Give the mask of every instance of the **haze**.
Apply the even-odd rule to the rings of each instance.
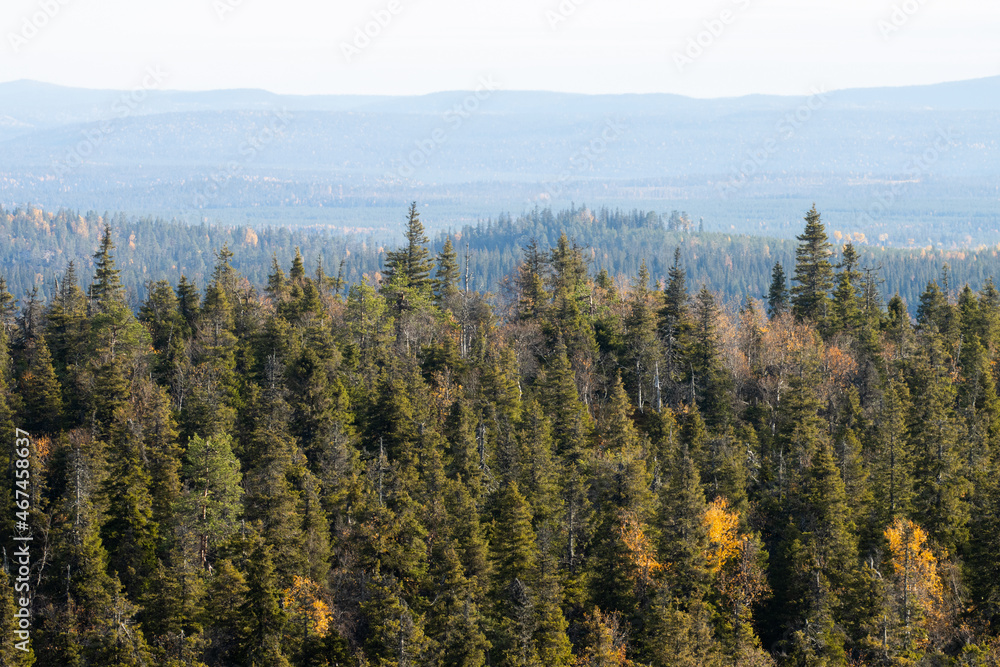
[[[7,0],[0,16],[0,81],[28,79],[88,88],[132,88],[141,81],[145,68],[154,64],[169,72],[168,89],[262,88],[281,93],[419,94],[442,90],[473,89],[481,76],[493,76],[509,89],[604,93],[669,92],[701,97],[733,96],[752,93],[801,94],[820,84],[827,89],[930,83],[996,75],[1000,69],[1000,4],[988,0],[908,1],[905,14],[902,0],[702,0],[682,2],[640,0],[464,0],[397,0],[396,11],[367,46],[348,56],[345,52],[376,11],[388,15],[390,0],[338,3],[303,0],[144,0],[64,0],[30,39],[21,40],[26,23],[42,10],[43,0]],[[679,68],[676,55],[727,10],[730,20],[691,63]],[[896,7],[898,30],[886,31]]]

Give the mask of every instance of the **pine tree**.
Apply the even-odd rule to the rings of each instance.
[[[529,665],[537,663],[537,655],[532,640],[535,628],[530,584],[533,579],[538,557],[534,531],[531,526],[531,515],[525,500],[518,491],[516,484],[511,484],[501,494],[498,522],[491,547],[494,555],[493,580],[490,597],[493,602],[493,625],[495,629],[491,641],[500,664],[513,665]]]
[[[702,414],[707,415],[707,422],[710,427],[716,428],[724,426],[728,420],[730,412],[729,397],[731,381],[721,359],[716,322],[718,311],[713,295],[703,286],[696,298],[695,322],[691,332],[691,342],[686,355],[688,380],[692,391],[692,402],[697,404]]]
[[[184,475],[187,487],[179,508],[185,517],[185,523],[197,538],[197,551],[202,568],[208,568],[210,550],[214,544],[222,541],[235,532],[242,494],[240,464],[233,453],[231,436],[223,434],[203,439],[196,436],[189,441],[185,455]]]
[[[112,303],[125,301],[120,278],[120,271],[116,266],[113,253],[115,246],[112,237],[111,227],[106,225],[103,231],[99,249],[94,257],[95,271],[94,279],[89,294],[92,304],[100,311],[106,311]]]
[[[688,452],[678,454],[673,464],[671,475],[660,491],[660,506],[656,520],[660,543],[658,550],[662,561],[667,568],[667,583],[671,595],[682,605],[702,600],[707,592],[708,580],[707,562],[704,557],[708,542],[707,530],[702,520],[706,507],[706,502],[695,463]]]
[[[480,667],[486,664],[486,656],[490,646],[482,627],[483,623],[475,597],[475,584],[466,576],[455,544],[447,543],[432,560],[431,576],[435,583],[434,602],[429,610],[426,625],[427,636],[432,640],[431,656],[435,664],[460,665],[464,667]]]
[[[675,250],[674,262],[668,273],[668,280],[664,293],[664,304],[659,313],[660,331],[664,347],[665,365],[663,377],[671,391],[670,402],[675,406],[679,397],[684,393],[679,386],[685,369],[683,361],[690,342],[690,332],[693,327],[686,284],[686,273],[680,264],[680,247]]]
[[[286,276],[279,264],[276,256],[272,255],[271,271],[268,275],[268,280],[265,292],[276,306],[282,304],[287,298],[287,291],[288,285]]]
[[[910,514],[912,507],[913,478],[912,455],[907,436],[907,418],[910,408],[909,392],[905,384],[894,378],[889,378],[885,384],[873,422],[873,429],[867,449],[869,487],[872,499],[870,520],[859,522],[862,529],[862,539],[868,546],[879,540],[884,531],[896,517]]]
[[[303,282],[305,278],[305,274],[304,261],[301,253],[299,247],[296,246],[295,253],[289,275],[289,279],[293,284]]]
[[[660,389],[659,369],[660,349],[656,329],[655,314],[650,304],[651,294],[649,287],[649,274],[644,258],[629,298],[629,310],[624,322],[626,329],[624,341],[628,356],[625,370],[626,385],[632,394],[639,411],[643,413],[646,403],[651,404],[654,409],[662,409],[662,397]]]
[[[385,276],[387,284],[411,288],[418,293],[429,294],[432,286],[430,274],[433,267],[427,247],[428,241],[416,207],[416,201],[410,205],[405,235],[406,245],[399,250],[387,252]]]
[[[448,461],[448,474],[450,478],[461,482],[468,488],[474,499],[480,500],[482,494],[486,452],[480,445],[475,432],[477,427],[472,410],[467,401],[461,398],[453,404],[445,426],[445,434],[447,439]]]
[[[18,380],[23,412],[23,423],[29,432],[43,434],[52,434],[60,428],[63,409],[63,403],[61,389],[45,339],[40,334],[27,341],[27,367]]]
[[[109,567],[121,579],[130,598],[137,601],[147,592],[148,581],[155,571],[157,562],[156,552],[159,542],[159,527],[153,518],[152,479],[143,460],[144,446],[140,434],[130,427],[127,408],[118,408],[110,432],[109,474],[105,481],[103,492],[107,498],[107,519],[100,530],[103,543],[115,545],[109,554]]]
[[[156,353],[156,359],[153,364],[158,380],[164,384],[170,381],[173,372],[185,354],[184,347],[185,340],[190,337],[191,331],[178,306],[176,295],[167,281],[159,281],[148,286],[149,295],[139,311],[138,320],[145,325]]]
[[[780,262],[776,262],[771,273],[772,278],[768,295],[768,317],[772,319],[778,317],[788,311],[789,307],[789,294],[787,286],[787,282],[784,270]]]
[[[250,617],[246,609],[248,590],[246,575],[237,568],[231,560],[224,559],[216,563],[214,576],[209,579],[203,620],[209,644],[206,653],[206,663],[211,664],[238,664],[243,658],[244,642],[251,632]]]
[[[843,483],[838,472],[828,443],[819,442],[813,451],[812,464],[806,471],[801,485],[791,499],[795,506],[792,522],[785,536],[785,549],[778,570],[788,578],[776,586],[776,600],[783,600],[789,615],[789,624],[794,631],[789,648],[794,657],[806,664],[846,664],[842,621],[856,570],[857,552],[847,509]]]
[[[275,566],[285,580],[294,574],[307,574],[306,552],[301,548],[305,537],[302,532],[301,518],[297,511],[302,496],[294,483],[301,473],[302,462],[294,438],[288,433],[289,407],[281,397],[278,388],[274,388],[262,393],[254,392],[253,403],[257,417],[248,427],[246,439],[242,444],[242,460],[246,470],[244,474],[244,517],[252,525],[259,523],[265,544],[272,550]]]
[[[200,296],[194,283],[187,280],[186,276],[182,275],[181,276],[176,289],[178,308],[186,323],[190,331],[194,331],[196,326],[196,322],[200,313]]]
[[[596,607],[585,618],[584,624],[585,630],[585,648],[577,663],[583,667],[629,667],[633,664],[627,657],[627,634],[624,628],[620,615],[612,613],[603,613],[600,608]]]
[[[437,270],[434,282],[434,292],[439,302],[447,303],[449,299],[458,293],[459,268],[456,253],[452,244],[450,235],[445,240],[437,259]]]
[[[106,225],[98,252],[94,255],[95,275],[90,290],[91,325],[89,346],[90,358],[89,371],[93,378],[92,400],[89,406],[91,419],[106,429],[113,419],[116,410],[124,406],[130,398],[131,390],[129,379],[139,351],[148,345],[145,332],[128,307],[113,253],[115,247],[112,240],[110,227]]]
[[[861,273],[856,269],[858,262],[858,254],[851,243],[847,243],[844,247],[841,262],[838,266],[841,270],[836,276],[836,288],[834,292],[831,307],[831,327],[835,330],[845,331],[853,333],[860,327],[862,319],[862,304],[859,291],[861,284]]]
[[[546,284],[550,271],[550,265],[548,255],[539,248],[537,239],[532,238],[522,250],[524,257],[522,263],[518,266],[516,280],[518,291],[518,317],[524,320],[536,320],[540,318],[547,308],[550,296],[546,289]]]
[[[247,633],[242,639],[242,650],[246,664],[251,667],[290,667],[290,663],[284,653],[281,645],[283,632],[287,621],[287,614],[282,608],[279,594],[280,590],[273,561],[273,553],[269,546],[257,543],[246,563],[246,588],[242,608],[246,616],[246,627]]]
[[[369,585],[369,598],[362,604],[362,611],[367,619],[369,628],[366,644],[366,653],[371,664],[380,667],[413,667],[424,664],[430,647],[424,628],[424,619],[414,611],[404,598],[399,583],[395,580],[376,571]]]
[[[46,339],[53,356],[53,363],[59,376],[64,380],[70,375],[70,368],[77,368],[82,365],[86,344],[89,322],[87,316],[87,296],[79,286],[74,262],[71,261],[58,285],[58,290],[46,312]]]
[[[967,477],[960,422],[955,414],[956,392],[947,368],[947,359],[940,337],[932,335],[926,339],[927,347],[914,362],[910,383],[910,394],[920,399],[913,401],[909,421],[910,444],[914,458],[914,519],[928,530],[935,539],[952,554],[968,539],[969,499],[972,487]]]
[[[134,621],[138,608],[128,600],[117,577],[108,573],[109,555],[102,541],[99,526],[103,501],[100,490],[107,475],[103,443],[78,430],[61,443],[55,455],[58,462],[53,486],[62,491],[55,503],[55,511],[67,519],[53,530],[51,572],[60,574],[43,584],[46,599],[59,602],[45,611],[45,620],[36,644],[36,650],[42,663],[69,655],[79,656],[80,664],[138,665],[148,661],[148,651],[143,634]],[[56,655],[46,655],[50,649],[56,651]]]
[[[829,314],[829,295],[834,283],[833,269],[830,260],[832,250],[815,204],[806,216],[806,225],[803,234],[796,237],[799,242],[796,252],[796,265],[794,279],[798,284],[791,289],[792,310],[797,318],[811,320],[824,327]]]

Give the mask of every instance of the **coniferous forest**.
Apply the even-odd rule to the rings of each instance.
[[[653,280],[644,262],[628,280],[590,270],[584,249],[565,233],[551,247],[530,241],[519,250],[518,265],[494,295],[468,290],[457,242],[431,247],[413,205],[403,245],[387,253],[384,273],[344,285],[296,254],[289,265],[274,261],[260,289],[236,269],[233,251],[222,245],[205,283],[153,281],[137,310],[127,302],[111,228],[105,228],[86,276],[71,263],[49,296],[14,297],[0,286],[0,429],[5,507],[15,506],[14,429],[31,434],[32,654],[0,643],[2,665],[75,666],[452,666],[997,665],[1000,655],[1000,424],[996,361],[1000,355],[1000,292],[990,280],[972,290],[945,274],[923,286],[915,314],[864,265],[852,244],[834,248],[817,210],[808,211],[792,262],[772,265],[768,297],[733,308],[687,274],[686,246],[677,249],[662,280]],[[14,544],[7,538],[0,604],[6,636],[13,636],[16,601],[7,564]],[[0,534],[15,535],[13,511],[0,514]]]

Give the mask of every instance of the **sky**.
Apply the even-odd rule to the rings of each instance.
[[[1000,3],[995,0],[232,0],[3,0],[0,18],[0,81],[30,79],[77,87],[127,89],[140,86],[149,67],[163,73],[155,85],[170,89],[261,88],[283,94],[421,94],[445,90],[474,90],[486,79],[507,90],[548,90],[587,93],[675,93],[703,98],[754,94],[804,94],[811,90],[921,84],[1000,75]]]

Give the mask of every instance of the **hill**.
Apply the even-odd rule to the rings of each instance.
[[[497,211],[527,212],[536,206],[562,208],[584,201],[596,207],[653,209],[662,214],[681,207],[704,219],[707,230],[789,238],[797,232],[800,213],[822,192],[820,206],[842,233],[860,232],[894,246],[960,248],[1000,242],[996,205],[999,165],[994,158],[1000,139],[1000,77],[930,86],[821,92],[795,97],[765,96],[703,100],[670,95],[581,95],[503,90],[501,82],[486,80],[479,89],[412,97],[342,96],[283,96],[256,90],[185,92],[163,90],[101,91],[70,89],[27,81],[0,84],[0,202],[9,207],[30,204],[86,210],[106,208],[187,221],[364,228],[387,234],[398,231],[390,212],[418,199],[432,229],[461,228]]]

